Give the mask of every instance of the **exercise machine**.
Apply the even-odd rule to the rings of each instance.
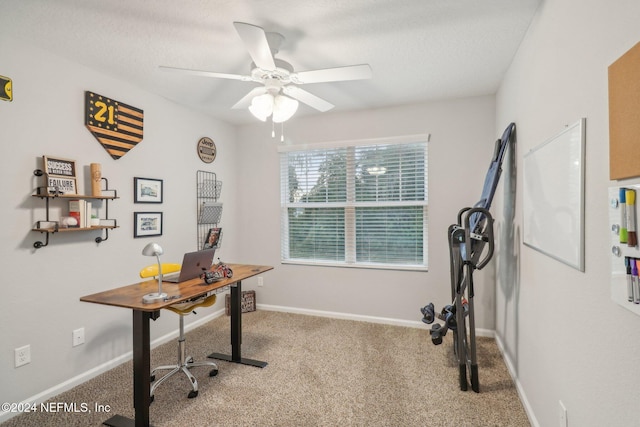
[[[467,391],[470,379],[472,390],[478,393],[480,389],[476,345],[474,310],[474,289],[473,274],[487,265],[493,256],[494,248],[493,218],[489,211],[502,170],[502,163],[508,145],[512,143],[515,137],[515,124],[511,123],[505,130],[501,138],[496,141],[493,157],[485,178],[481,199],[472,207],[466,207],[460,210],[457,217],[457,222],[448,227],[448,240],[450,259],[451,291],[451,302],[437,312],[433,303],[429,303],[420,309],[423,316],[422,321],[427,324],[433,324],[430,331],[431,339],[434,345],[440,345],[448,331],[452,330],[454,355],[459,369],[460,390]],[[436,319],[442,322],[433,323]]]

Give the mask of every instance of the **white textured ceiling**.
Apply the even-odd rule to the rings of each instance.
[[[5,0],[0,18],[0,37],[18,39],[139,86],[179,103],[232,123],[246,123],[255,120],[246,110],[230,110],[233,105],[257,84],[252,83],[169,73],[158,70],[159,65],[241,74],[249,73],[251,60],[233,25],[234,21],[247,22],[284,35],[285,40],[277,57],[291,63],[296,71],[301,71],[365,63],[370,64],[374,74],[372,80],[310,84],[303,88],[336,105],[334,111],[367,109],[449,98],[494,94],[541,0],[139,0]],[[297,114],[323,114],[302,105]],[[107,94],[117,99],[126,99],[125,94]]]

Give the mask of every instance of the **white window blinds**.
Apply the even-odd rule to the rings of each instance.
[[[285,152],[281,154],[281,214],[282,224],[281,245],[283,262],[315,263],[347,266],[427,268],[427,145],[426,140],[418,142],[359,144]]]

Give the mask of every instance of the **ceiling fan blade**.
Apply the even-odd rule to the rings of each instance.
[[[368,79],[372,77],[372,72],[371,67],[367,64],[356,65],[316,70],[298,72],[291,74],[291,80],[295,83],[299,84],[328,82],[341,81]]]
[[[262,69],[270,71],[275,70],[276,66],[271,51],[265,32],[263,28],[250,24],[239,22],[233,22],[236,30],[243,41],[248,52],[256,66]]]
[[[285,86],[282,90],[285,94],[299,101],[304,103],[321,112],[325,112],[333,108],[334,105],[317,96],[312,94],[307,91],[295,86]]]
[[[254,97],[261,95],[267,92],[266,87],[262,86],[255,88],[252,90],[235,104],[232,107],[232,109],[242,109],[247,108],[251,105],[251,101],[252,101]]]
[[[160,70],[171,72],[177,72],[194,75],[208,77],[228,79],[246,81],[253,81],[253,77],[246,75],[242,75],[221,73],[201,70],[190,69],[186,69],[173,67],[163,66],[159,66]]]

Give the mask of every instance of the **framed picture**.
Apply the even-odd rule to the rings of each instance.
[[[162,212],[134,212],[134,238],[153,236],[162,236],[163,216]]]
[[[50,176],[56,176],[68,178],[76,178],[76,168],[75,161],[67,159],[60,158],[56,158],[49,156],[43,156],[44,167],[45,169],[45,173]]]
[[[46,175],[46,188],[47,194],[52,195],[72,195],[77,194],[77,187],[75,178],[69,178],[58,176]]]
[[[45,181],[46,193],[50,195],[70,195],[77,194],[76,165],[74,160],[57,157],[47,156],[43,156],[43,164]]]
[[[134,177],[134,203],[163,203],[163,181],[159,179],[144,178]]]

